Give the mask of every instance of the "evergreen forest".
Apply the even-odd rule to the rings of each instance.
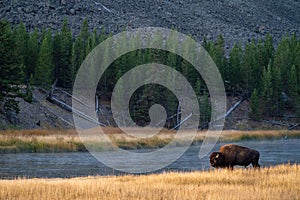
[[[23,23],[13,27],[9,22],[3,19],[0,23],[0,109],[2,113],[12,109],[18,112],[18,103],[15,97],[20,97],[31,103],[32,99],[32,88],[37,86],[46,90],[50,89],[52,84],[56,81],[56,86],[71,91],[77,72],[86,56],[100,43],[112,35],[103,29],[91,31],[87,20],[83,22],[80,33],[76,36],[73,35],[66,20],[59,31],[46,29],[40,30],[28,31]],[[255,120],[259,120],[264,118],[283,117],[288,114],[300,118],[300,38],[296,35],[283,35],[280,41],[275,44],[271,34],[267,34],[262,40],[253,40],[244,44],[236,42],[231,49],[226,49],[224,40],[221,34],[215,41],[209,41],[204,37],[202,45],[210,55],[218,67],[224,82],[227,95],[249,99],[251,112],[249,117]],[[99,82],[97,92],[101,100],[110,100],[113,88],[120,77],[135,66],[152,62],[156,62],[171,66],[183,74],[192,86],[198,98],[201,116],[200,118],[201,126],[205,128],[210,119],[210,108],[209,93],[201,77],[190,64],[180,57],[165,51],[153,49],[140,49],[122,56],[113,62]],[[149,123],[148,109],[153,105],[159,103],[165,107],[169,119],[166,126],[173,127],[176,123],[176,117],[171,117],[177,113],[179,103],[172,92],[159,85],[149,84],[138,89],[130,99],[130,113],[140,126]]]

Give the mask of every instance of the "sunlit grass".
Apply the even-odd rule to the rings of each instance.
[[[167,199],[186,199],[190,200],[199,199],[205,199],[220,200],[228,199],[232,200],[237,199],[258,200],[270,199],[274,200],[291,199],[300,199],[300,170],[299,165],[282,165],[274,167],[268,168],[263,168],[259,171],[255,170],[236,169],[232,171],[228,170],[221,170],[201,171],[186,173],[168,173],[149,175],[133,175],[105,177],[91,177],[67,179],[28,179],[6,180],[0,180],[0,199],[100,199],[104,200],[125,199]]]
[[[5,131],[0,131],[0,153],[7,153],[30,152],[32,153],[37,152],[58,152],[79,151],[83,151],[86,149],[77,134],[76,131],[70,130],[63,131],[55,130],[9,130]]]
[[[7,130],[0,132],[0,153],[37,152],[71,152],[86,151],[86,149],[76,130]],[[163,130],[158,134],[153,136],[147,135],[147,129],[135,128],[127,128],[125,133],[129,133],[132,135],[127,135],[117,128],[104,128],[107,140],[112,142],[116,146],[126,149],[160,148],[170,143],[176,135],[176,131],[167,130]],[[222,132],[219,140],[226,142],[249,140],[277,139],[282,138],[300,138],[300,131],[275,130],[273,131],[237,131],[227,130]],[[96,136],[100,134],[97,128],[86,132],[85,144],[89,144],[97,149],[101,150],[105,141]],[[206,135],[210,135],[213,133],[208,133],[205,131],[198,131],[193,143],[202,142]],[[193,131],[184,131],[181,137],[175,142],[178,146],[182,145]],[[151,132],[156,129],[149,129],[148,131]]]
[[[254,140],[273,139],[277,139],[286,138],[284,139],[291,138],[300,138],[300,131],[278,130],[266,130],[246,131],[237,131],[230,130],[226,131],[223,131],[222,135],[222,139],[223,139],[226,141],[235,141],[250,140]]]

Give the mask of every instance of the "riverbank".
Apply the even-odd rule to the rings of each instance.
[[[228,170],[222,170],[200,171],[185,173],[168,173],[148,175],[132,175],[101,177],[87,177],[67,179],[30,179],[0,180],[0,199],[100,199],[106,200],[121,199],[204,199],[249,199],[247,200],[266,199],[300,199],[300,169],[299,165],[281,165],[268,168],[263,168],[259,171],[254,170],[236,169],[232,171]]]
[[[8,130],[0,132],[0,153],[36,153],[59,152],[85,152],[87,151],[83,143],[75,130]],[[177,133],[174,131],[168,130],[164,130],[152,137],[144,137],[145,129],[140,129],[136,128],[127,130],[128,132],[137,135],[141,134],[144,138],[140,138],[124,134],[120,129],[114,128],[104,128],[107,137],[111,140],[114,145],[124,149],[146,149],[161,148],[169,143]],[[300,131],[275,130],[273,131],[239,131],[225,130],[220,137],[220,141],[225,142],[235,142],[247,140],[256,140],[296,138],[300,138]],[[201,143],[204,139],[207,132],[205,131],[198,131],[193,144]],[[103,145],[103,141],[99,141],[91,137],[90,142],[100,150]],[[186,135],[189,136],[190,131],[186,131]],[[180,146],[180,141],[176,145]],[[182,140],[184,144],[184,137]],[[97,132],[93,131],[96,135]]]

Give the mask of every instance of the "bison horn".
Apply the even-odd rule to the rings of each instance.
[[[217,159],[219,156],[219,154],[217,154],[216,157]]]

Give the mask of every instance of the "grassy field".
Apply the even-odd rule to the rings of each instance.
[[[106,177],[90,177],[67,179],[28,179],[6,180],[0,180],[0,199],[44,199],[99,199],[103,200],[128,199],[147,199],[151,200],[160,199],[176,199],[181,200],[185,199],[189,200],[200,199],[223,200],[227,199],[234,200],[234,199],[261,200],[267,199],[274,200],[285,200],[300,199],[300,165],[281,165],[276,167],[266,168],[262,168],[259,172],[251,169],[221,170],[217,170],[183,173],[168,173],[149,175],[133,175]]]
[[[0,153],[38,152],[75,152],[86,151],[85,147],[75,130],[8,130],[4,131],[0,131]],[[170,142],[174,137],[176,133],[175,131],[165,130],[152,137],[148,137],[140,138],[126,135],[116,128],[104,128],[105,133],[116,146],[126,149],[158,148],[162,147]],[[219,140],[229,142],[234,141],[249,140],[253,139],[257,140],[266,139],[274,139],[286,137],[291,138],[300,138],[300,131],[275,130],[277,131],[223,131]],[[202,142],[206,133],[205,131],[199,131],[193,143]],[[144,129],[135,128],[128,131],[134,134],[145,133]],[[101,141],[95,141],[91,136],[91,142],[96,146],[101,148]],[[186,131],[187,136],[190,131]]]

